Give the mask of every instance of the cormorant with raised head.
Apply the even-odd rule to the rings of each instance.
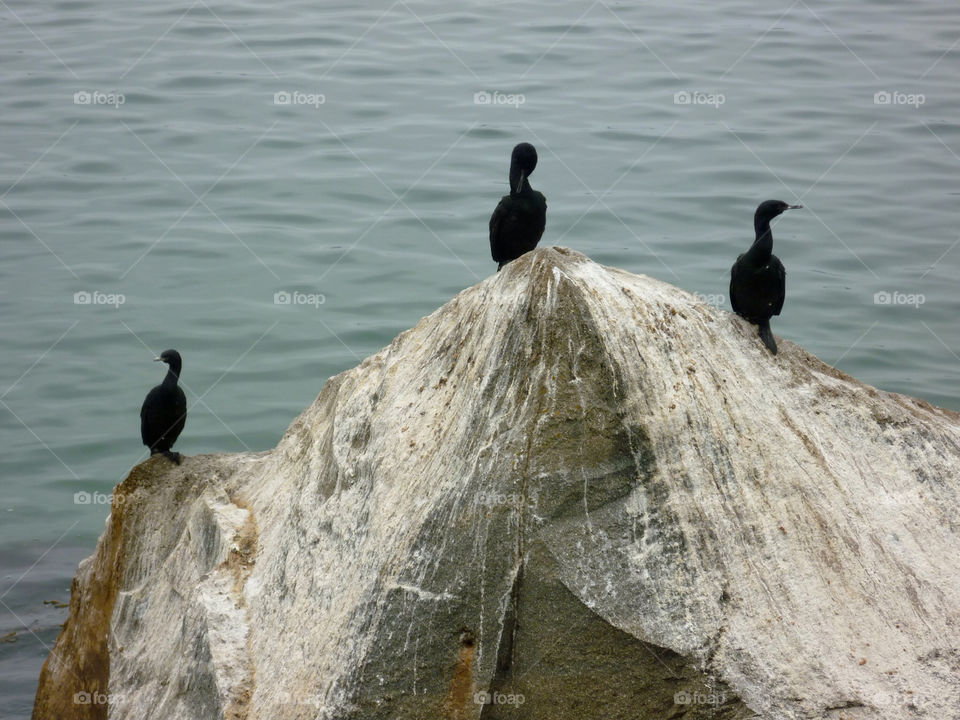
[[[545,229],[546,213],[546,201],[544,195],[531,187],[528,180],[537,165],[537,152],[531,143],[520,143],[513,148],[509,175],[510,193],[502,198],[490,218],[489,233],[492,258],[498,265],[498,271],[507,263],[536,247]]]
[[[160,453],[176,464],[180,464],[180,453],[171,452],[171,448],[184,428],[186,419],[187,409],[185,394],[178,384],[178,380],[182,366],[181,355],[175,350],[165,350],[156,360],[168,364],[168,370],[163,382],[150,390],[143,403],[140,414],[141,418],[141,435],[143,444],[150,448],[151,455]]]
[[[785,269],[781,261],[771,252],[773,244],[770,221],[788,209],[800,209],[803,205],[791,205],[779,200],[767,200],[759,205],[754,216],[755,239],[749,250],[739,256],[732,267],[729,293],[732,307],[737,314],[754,324],[758,325],[758,335],[773,354],[777,354],[777,347],[769,323],[771,316],[780,314],[785,298]]]

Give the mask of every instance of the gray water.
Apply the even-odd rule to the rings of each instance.
[[[599,262],[655,276],[725,306],[730,263],[752,240],[752,210],[767,197],[805,204],[775,225],[776,250],[788,268],[788,301],[773,330],[865,382],[958,410],[960,129],[957,125],[960,11],[936,2],[826,2],[562,3],[391,3],[209,2],[154,4],[83,0],[37,3],[9,0],[0,6],[0,273],[2,478],[0,588],[0,637],[15,631],[15,641],[0,643],[0,718],[28,717],[40,668],[67,613],[42,601],[67,601],[77,562],[92,552],[109,506],[75,503],[75,492],[108,493],[144,455],[138,433],[138,405],[165,369],[150,360],[168,346],[181,351],[191,416],[177,448],[187,454],[269,449],[330,376],[353,366],[458,292],[492,273],[485,223],[505,187],[510,149],[520,139],[534,142],[541,158],[531,183],[548,197],[548,227],[541,244],[573,246]],[[298,292],[313,304],[276,304],[277,292]]]

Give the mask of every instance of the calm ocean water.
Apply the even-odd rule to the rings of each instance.
[[[0,637],[15,631],[14,642],[0,642],[0,718],[28,717],[39,672],[67,612],[43,601],[67,601],[77,562],[92,552],[109,507],[75,502],[75,492],[108,493],[144,455],[138,435],[138,405],[164,370],[151,357],[168,346],[181,351],[191,415],[178,449],[187,454],[269,449],[330,376],[353,366],[461,290],[493,272],[486,235],[487,218],[505,188],[510,149],[521,139],[535,143],[541,159],[531,183],[549,198],[546,244],[570,245],[602,263],[652,275],[701,294],[725,307],[729,265],[752,241],[752,212],[760,200],[778,198],[808,206],[781,218],[773,234],[789,274],[786,307],[773,330],[866,382],[959,410],[960,98],[960,8],[933,2],[712,2],[633,4],[611,2],[423,3],[196,2],[149,5],[97,0],[64,0],[47,4],[10,0],[0,8],[0,324],[0,423],[3,433],[0,511]],[[294,293],[299,304],[274,303],[275,293]]]

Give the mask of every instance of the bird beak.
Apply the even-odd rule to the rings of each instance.
[[[796,204],[798,205],[789,205],[788,204],[787,209],[802,209],[804,206],[800,204]]]
[[[515,189],[515,192],[519,193],[523,185],[524,180],[526,179],[526,175],[525,171],[521,170],[521,171],[517,186]]]
[[[162,358],[158,357],[157,357],[152,360],[157,361],[161,361],[162,363]]]

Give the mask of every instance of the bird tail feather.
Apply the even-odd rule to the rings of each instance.
[[[758,335],[772,354],[777,355],[778,349],[770,327],[769,320],[762,320],[758,326]]]

